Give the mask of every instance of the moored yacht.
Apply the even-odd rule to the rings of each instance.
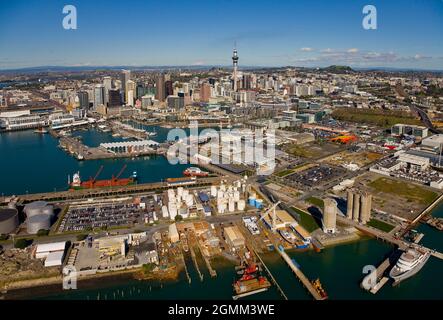
[[[409,278],[419,272],[428,260],[431,255],[427,252],[423,252],[412,248],[408,248],[400,257],[396,264],[391,270],[389,275],[395,282],[399,282],[408,278]]]

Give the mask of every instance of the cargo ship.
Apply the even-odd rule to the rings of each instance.
[[[97,180],[97,178],[103,169],[102,165],[99,170],[93,179],[92,176],[89,180],[85,181],[81,181],[81,177],[79,172],[74,173],[72,181],[69,185],[69,190],[76,190],[87,189],[108,187],[123,186],[131,185],[136,183],[137,179],[137,172],[134,171],[130,177],[126,178],[120,178],[121,174],[123,173],[126,168],[125,164],[118,174],[110,179],[102,180]]]
[[[324,290],[320,281],[321,280],[317,278],[316,280],[312,281],[311,282],[314,288],[319,294],[323,299],[328,299],[328,295],[325,290]]]
[[[242,276],[233,283],[234,290],[236,295],[232,297],[235,300],[239,298],[255,294],[261,292],[266,291],[271,285],[271,284],[266,277],[262,275],[259,266],[254,263],[249,263],[236,272]]]
[[[196,167],[190,167],[183,171],[183,175],[187,176],[196,177],[207,177],[209,174],[209,172],[203,171],[200,168]]]

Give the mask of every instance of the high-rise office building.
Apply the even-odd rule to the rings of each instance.
[[[204,83],[201,85],[200,92],[200,101],[205,102],[209,102],[209,100],[211,96],[211,88],[210,84],[206,83]]]
[[[81,109],[88,110],[89,108],[89,99],[88,92],[84,91],[80,91],[77,93],[79,101],[79,106]]]
[[[156,81],[156,93],[155,98],[160,101],[164,101],[166,97],[165,92],[165,75],[163,74],[159,74]]]
[[[112,108],[114,107],[118,107],[122,106],[120,93],[118,89],[112,89],[108,91],[108,95],[109,99],[108,103],[108,107]]]
[[[171,80],[167,80],[166,82],[165,80],[165,97],[167,97],[174,94],[173,89],[172,81]]]
[[[126,102],[126,90],[127,82],[130,80],[131,76],[130,70],[122,70],[122,72],[120,76],[121,86],[122,97],[123,97],[125,104]]]
[[[134,99],[136,88],[136,84],[134,81],[130,80],[128,80],[126,84],[126,90],[125,88],[126,96],[125,101],[127,105],[133,106],[134,104]]]
[[[112,81],[111,77],[107,76],[103,78],[103,82],[105,95],[104,103],[105,105],[107,104],[109,100],[108,93],[112,88]]]
[[[104,85],[102,84],[97,84],[94,89],[94,109],[98,109],[96,108],[100,105],[104,105],[105,103],[105,98]]]

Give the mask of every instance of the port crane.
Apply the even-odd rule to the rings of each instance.
[[[262,215],[259,220],[263,220],[266,216],[271,215],[271,220],[270,218],[271,226],[271,231],[274,232],[276,231],[275,223],[276,219],[276,208],[281,202],[282,201],[278,201],[278,202],[269,207]]]
[[[104,167],[102,164],[99,169],[93,179],[91,176],[88,182],[87,182],[91,188],[92,188],[95,182],[102,171]]]
[[[124,172],[127,167],[126,163],[115,177],[113,176],[112,180],[114,181],[118,179],[119,179],[119,178],[123,172]]]

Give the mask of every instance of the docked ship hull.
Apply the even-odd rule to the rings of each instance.
[[[429,253],[424,253],[423,256],[419,262],[419,263],[409,270],[403,272],[400,270],[395,266],[392,268],[389,274],[392,279],[394,280],[394,284],[397,284],[413,276],[419,272],[423,267],[429,259],[430,255]]]

